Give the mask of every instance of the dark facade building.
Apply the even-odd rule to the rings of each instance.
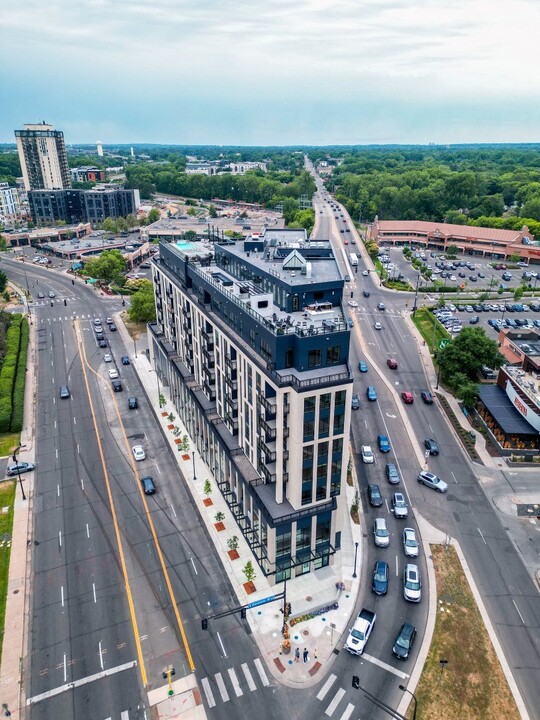
[[[295,232],[279,229],[242,241],[211,244],[160,241],[160,256],[153,263],[158,322],[151,326],[151,358],[162,383],[170,387],[170,396],[191,437],[210,470],[265,575],[273,584],[330,565],[341,546],[341,534],[346,508],[345,492],[353,378],[348,363],[350,334],[342,306],[344,282],[328,242],[297,242]]]
[[[106,217],[117,218],[136,213],[140,203],[138,190],[128,190],[118,187],[95,190],[33,190],[28,192],[28,198],[33,222],[40,225],[53,225],[60,221],[70,224],[80,222],[90,222],[94,224],[100,224]]]

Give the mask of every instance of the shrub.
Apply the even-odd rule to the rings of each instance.
[[[28,322],[25,317],[21,325],[21,335],[20,346],[13,392],[12,405],[11,432],[18,432],[22,431],[24,412],[24,397],[26,377],[27,359],[27,355],[29,340],[29,329]]]
[[[0,432],[4,433],[9,432],[11,419],[11,409],[12,407],[11,398],[6,397],[4,398],[0,398]]]

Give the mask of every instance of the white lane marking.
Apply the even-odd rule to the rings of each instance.
[[[205,693],[207,701],[209,708],[215,707],[216,703],[207,677],[201,680],[201,684]]]
[[[221,638],[219,632],[217,632],[217,637],[221,646],[224,658],[225,657],[227,657],[227,653],[226,652]]]
[[[354,709],[354,704],[353,706],[350,702],[347,707],[343,713],[340,719],[341,720],[349,720],[350,717]]]
[[[323,700],[330,688],[337,678],[335,674],[331,674],[324,685],[316,696],[318,700]]]
[[[519,616],[523,624],[525,625],[525,622],[523,617],[514,599],[512,601]]]
[[[58,453],[58,448],[56,448],[56,458],[57,460],[59,456]]]
[[[76,424],[76,418],[74,415],[73,420],[75,426]]]
[[[87,538],[91,537],[90,536],[89,530],[89,526],[87,522],[86,524],[86,528]]]
[[[190,560],[192,564],[195,574],[198,575],[198,572],[193,559],[194,558],[190,557]]]
[[[63,532],[59,531],[59,545],[61,548],[62,544],[62,533]]]
[[[64,589],[62,585],[61,588],[61,606],[64,607]]]
[[[226,687],[220,672],[215,675],[216,682],[222,698],[223,702],[226,702],[230,700]]]
[[[84,492],[84,480],[81,478],[80,480],[82,489]]]
[[[93,589],[93,595],[94,603],[98,603],[97,602],[96,590],[95,583],[92,583]]]
[[[102,670],[104,669],[103,660],[102,644],[100,640],[99,643],[99,650],[100,662],[100,666]]]
[[[251,692],[255,691],[256,689],[256,685],[254,681],[251,673],[247,664],[248,663],[243,663],[241,666],[249,688]]]
[[[159,466],[156,465],[156,468],[159,475],[161,475],[161,472]]]
[[[79,444],[77,444],[77,452],[79,455],[80,451]]]
[[[121,720],[129,720],[129,712],[127,711],[122,711],[120,716]]]
[[[175,518],[177,517],[177,515],[175,511],[174,507],[171,503],[171,509]]]
[[[243,696],[243,692],[241,688],[236,674],[234,668],[229,668],[228,673],[235,693],[237,697]]]
[[[64,682],[67,682],[67,660],[66,653],[64,653]]]
[[[267,687],[269,686],[269,681],[266,675],[264,668],[260,659],[256,658],[255,660],[254,658],[254,663],[258,672],[260,678],[263,685]]]
[[[57,422],[55,419],[54,423],[54,427],[56,430],[57,426]]]
[[[455,483],[457,484],[458,481],[457,481],[456,477],[452,471],[451,470],[451,474],[454,479]]]
[[[32,697],[28,698],[26,702],[27,705],[32,705],[43,700],[56,696],[70,690],[101,679],[134,667],[137,665],[136,660],[116,667],[108,669],[90,676],[87,676]]]
[[[387,512],[390,513],[389,504],[388,506],[388,501],[385,497],[385,501]]]
[[[399,560],[397,554],[396,556],[396,577],[400,576],[399,575]]]
[[[428,426],[432,434],[433,434],[434,430],[433,432],[433,429],[429,423],[428,422]]]
[[[330,704],[325,711],[325,715],[331,717],[342,698],[345,694],[345,690],[343,688],[339,688],[335,695]]]
[[[60,488],[58,483],[57,485],[57,497],[61,496],[60,495]]]
[[[410,676],[374,657],[364,653],[362,657],[372,663],[390,672],[403,679],[406,679]]]
[[[477,529],[484,543],[487,545],[487,543],[483,534],[479,527]]]

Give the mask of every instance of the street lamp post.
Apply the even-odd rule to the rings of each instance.
[[[403,685],[399,685],[399,689],[410,694],[414,701],[413,715],[412,720],[416,720],[417,710],[417,699],[414,693],[404,686]]]
[[[18,460],[16,456],[19,451],[21,447],[21,445],[19,445],[13,453],[13,460],[16,466],[17,470],[18,479],[22,495],[22,499],[26,501],[26,497],[22,483],[22,481],[20,471]]]
[[[420,274],[418,274],[417,279],[415,291],[414,301],[413,304],[412,317],[414,317],[417,309],[417,299],[420,281]]]
[[[356,570],[357,564],[357,555],[359,543],[357,542],[355,542],[355,548],[354,563],[353,578],[357,578],[357,574]]]

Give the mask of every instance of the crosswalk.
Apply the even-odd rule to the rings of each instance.
[[[126,711],[121,711],[120,716],[120,720],[130,720],[129,711],[125,710]],[[116,720],[116,718],[112,716],[111,717],[104,719],[107,720]]]
[[[247,692],[255,692],[259,687],[258,683],[263,687],[269,687],[270,683],[262,662],[258,657],[252,661],[254,668],[247,663],[242,663],[239,669],[229,668],[225,671],[216,673],[212,676],[203,678],[200,682],[208,708],[214,708],[218,702],[228,703],[232,697],[240,698]]]

